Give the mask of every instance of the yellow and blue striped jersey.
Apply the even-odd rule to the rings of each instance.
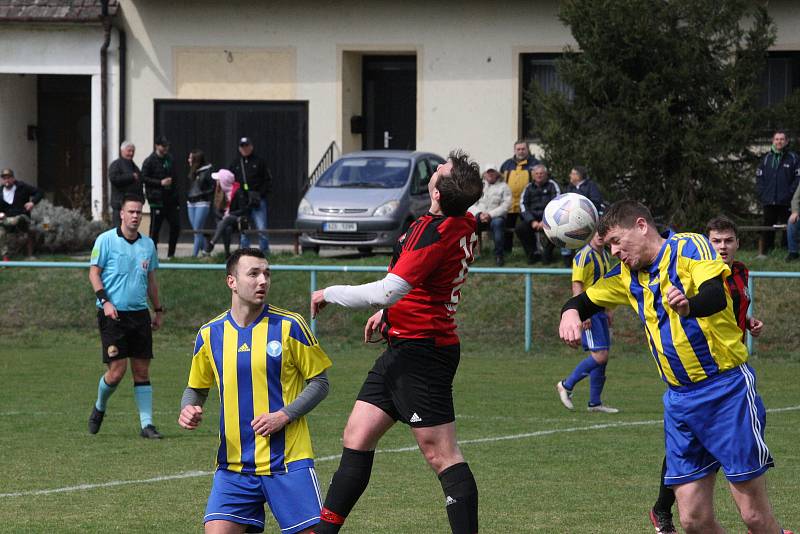
[[[609,271],[611,267],[611,256],[604,247],[601,252],[595,251],[588,243],[577,252],[573,260],[572,273],[572,282],[582,282],[584,289],[591,287]]]
[[[643,325],[650,349],[663,379],[670,385],[676,387],[694,384],[744,363],[747,359],[747,351],[741,340],[741,333],[734,315],[730,293],[725,283],[727,307],[712,316],[699,318],[682,317],[667,304],[666,289],[671,285],[682,291],[689,298],[697,294],[700,284],[720,276],[724,278],[730,275],[730,268],[721,261],[705,236],[692,233],[670,233],[652,265],[639,271],[632,271],[624,264],[619,264],[585,292],[592,302],[603,308],[627,303],[634,309]]]
[[[188,384],[192,388],[209,388],[216,382],[221,403],[219,445],[216,461],[217,467],[236,472],[260,475],[281,473],[313,465],[313,453],[308,425],[305,416],[291,422],[280,431],[267,437],[256,435],[251,426],[254,416],[277,411],[294,400],[304,388],[305,381],[325,371],[332,363],[300,315],[269,305],[257,319],[247,327],[241,327],[235,323],[229,310],[201,327],[197,335]]]

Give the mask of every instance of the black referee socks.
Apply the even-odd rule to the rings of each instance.
[[[324,506],[321,512],[321,522],[312,530],[316,534],[334,534],[339,532],[345,519],[352,509],[368,485],[374,458],[374,451],[361,451],[347,448],[343,448],[340,464],[333,476],[327,493]]]
[[[467,463],[463,462],[451,466],[442,471],[438,476],[446,498],[446,509],[453,534],[474,534],[478,532],[478,490],[475,480]]]

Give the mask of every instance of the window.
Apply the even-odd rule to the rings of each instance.
[[[560,79],[556,69],[556,60],[562,55],[555,53],[540,54],[534,53],[520,54],[521,67],[520,86],[520,137],[536,137],[537,133],[526,112],[525,99],[526,93],[531,84],[535,83],[547,94],[554,92],[559,92],[565,95],[568,99],[572,99],[574,93],[571,87]]]
[[[759,103],[762,107],[766,107],[781,103],[792,94],[795,90],[800,89],[800,52],[769,52],[766,67],[762,76],[762,90]]]

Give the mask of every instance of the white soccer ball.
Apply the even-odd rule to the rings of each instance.
[[[551,200],[545,208],[542,222],[544,231],[549,240],[559,248],[579,249],[589,242],[593,236],[597,226],[599,218],[598,213],[593,203],[582,195],[575,193],[567,193],[558,196]]]

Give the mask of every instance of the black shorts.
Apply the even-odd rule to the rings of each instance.
[[[97,315],[102,347],[102,361],[107,364],[111,361],[130,357],[142,359],[153,359],[151,318],[149,310],[129,311],[118,311],[119,319],[115,320],[106,317],[102,309],[98,309]]]
[[[432,340],[393,339],[387,349],[376,361],[369,373],[358,395],[357,399],[380,408],[395,420],[405,423],[412,427],[429,427],[449,423],[455,420],[452,391],[453,380],[460,360],[460,345],[436,346]]]

